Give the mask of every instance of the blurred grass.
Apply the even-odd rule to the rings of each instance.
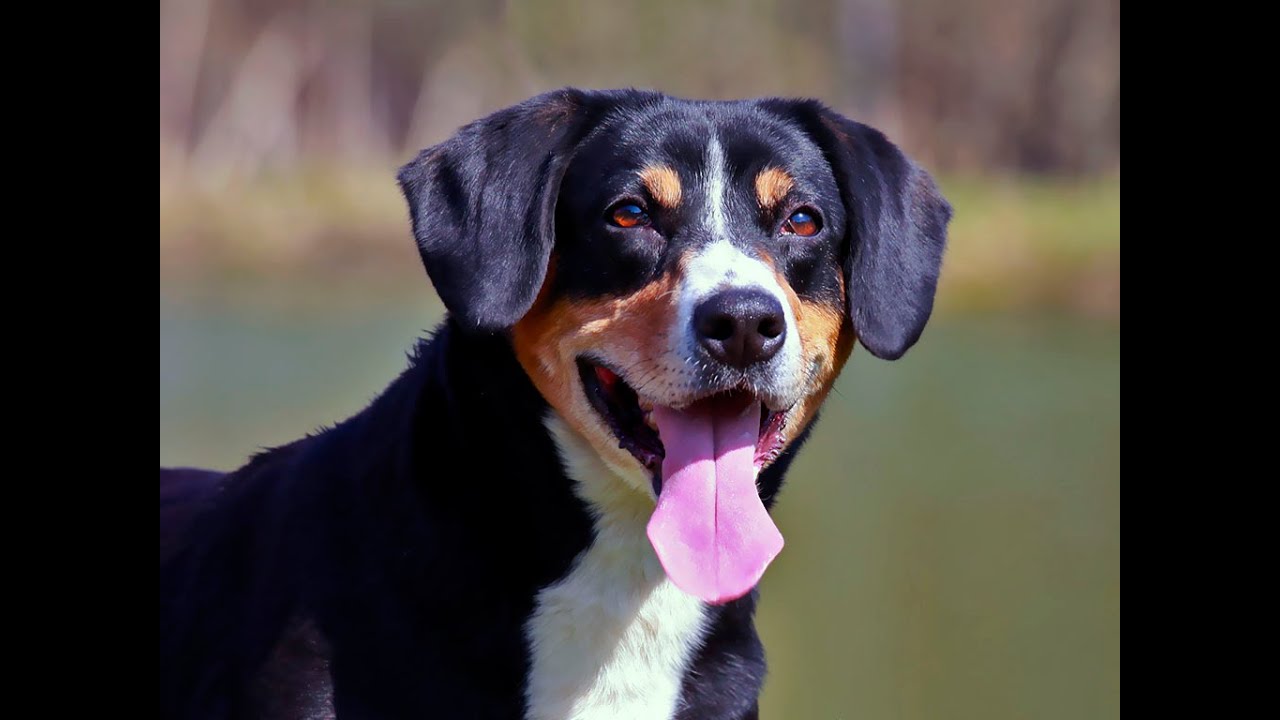
[[[269,278],[300,275],[328,281],[407,289],[423,283],[424,276],[413,248],[406,209],[395,185],[392,167],[335,170],[321,166],[211,190],[191,184],[160,183],[160,276],[170,290],[241,283],[256,285]],[[1082,180],[1029,177],[942,177],[939,184],[956,209],[940,290],[939,306],[947,310],[1058,308],[1093,316],[1118,317],[1120,304],[1120,218],[1119,175]]]
[[[775,512],[788,546],[763,581],[760,629],[774,669],[763,701],[771,716],[807,718],[1036,718],[1040,720],[1119,717],[1120,528],[1119,333],[1116,323],[1039,313],[1007,315],[957,315],[933,324],[917,347],[898,363],[884,363],[857,352],[791,475]]]
[[[1118,317],[1120,304],[1120,182],[1119,175],[1088,180],[1069,180],[1027,176],[1016,178],[941,178],[940,185],[955,209],[940,290],[947,305],[963,309],[1034,308],[1062,308],[1094,315]]]

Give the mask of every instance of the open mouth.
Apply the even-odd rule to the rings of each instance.
[[[660,470],[666,451],[653,415],[654,405],[641,399],[633,388],[616,373],[599,364],[580,358],[578,362],[580,375],[589,401],[609,426],[617,439],[619,447],[631,453],[641,464],[652,472],[655,492],[660,494],[662,480]],[[758,469],[771,462],[781,453],[787,412],[772,410],[759,402],[760,414],[754,464]],[[746,390],[735,389],[699,399],[692,406],[717,405],[743,409],[758,398]]]
[[[620,448],[627,449],[650,471],[657,502],[645,532],[669,579],[683,591],[712,604],[730,602],[751,591],[784,543],[760,496],[756,479],[762,466],[780,454],[787,412],[771,411],[755,394],[739,389],[715,393],[678,408],[649,404],[615,372],[596,363],[579,359],[579,370],[589,400],[614,432]]]

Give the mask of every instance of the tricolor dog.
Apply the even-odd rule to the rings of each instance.
[[[175,718],[493,718],[564,719],[755,718],[766,661],[753,622],[757,583],[785,543],[769,512],[785,473],[857,341],[878,358],[897,359],[917,341],[930,315],[951,209],[929,176],[880,133],[810,100],[690,101],[638,90],[592,92],[567,89],[543,95],[475,122],[405,165],[399,173],[420,255],[449,315],[431,337],[418,345],[408,369],[359,415],[290,444],[263,452],[232,473],[161,469],[161,716]]]

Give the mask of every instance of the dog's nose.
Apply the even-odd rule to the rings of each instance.
[[[780,302],[772,295],[761,290],[740,288],[719,292],[699,304],[693,314],[693,331],[699,342],[715,359],[737,368],[744,368],[767,360],[774,356],[784,343],[786,330],[785,316]]]

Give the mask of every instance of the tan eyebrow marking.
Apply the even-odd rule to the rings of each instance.
[[[793,178],[784,170],[774,167],[770,167],[760,172],[756,177],[755,184],[757,199],[762,208],[771,208],[779,202],[790,192],[794,185]]]
[[[682,189],[678,174],[671,167],[664,165],[653,165],[645,168],[639,172],[640,179],[657,202],[667,208],[674,208],[679,205],[682,195]]]

